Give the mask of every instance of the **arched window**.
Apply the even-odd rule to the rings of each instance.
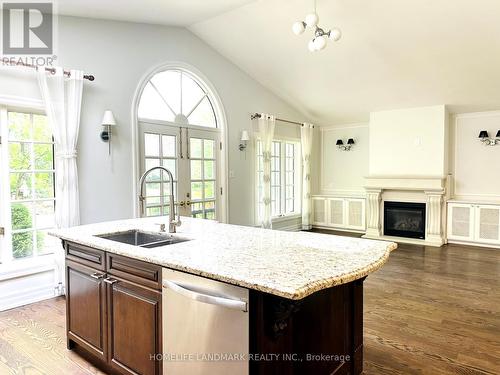
[[[140,85],[137,100],[137,122],[138,170],[139,176],[154,167],[161,166],[169,169],[173,176],[174,198],[177,213],[186,216],[223,221],[226,213],[226,200],[224,176],[225,164],[223,149],[225,118],[222,104],[213,86],[195,68],[174,64],[168,64],[151,73]],[[152,171],[145,180],[145,216],[164,216],[170,212],[169,201],[170,185],[164,172]]]
[[[138,115],[140,119],[161,120],[171,122],[180,125],[195,125],[213,128],[217,128],[217,121],[213,105],[208,92],[204,85],[193,76],[185,71],[177,70],[165,70],[154,75],[148,82],[144,88],[139,102]]]

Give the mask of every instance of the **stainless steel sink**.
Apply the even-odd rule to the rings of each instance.
[[[184,238],[167,234],[147,232],[139,230],[130,230],[126,231],[101,235],[97,235],[97,237],[132,245],[147,248],[151,248],[189,241],[189,239]]]

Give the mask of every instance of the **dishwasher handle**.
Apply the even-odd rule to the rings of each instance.
[[[163,280],[163,287],[168,288],[175,292],[179,294],[196,301],[219,306],[235,310],[239,310],[245,312],[249,311],[248,310],[247,302],[239,300],[221,297],[198,292],[187,288],[169,280]]]

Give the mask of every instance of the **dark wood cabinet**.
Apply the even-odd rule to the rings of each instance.
[[[96,356],[105,361],[107,357],[106,304],[106,298],[103,280],[105,276],[103,272],[68,260],[66,265],[67,313],[68,348],[72,347],[71,340],[77,343]]]
[[[161,353],[161,332],[156,328],[160,326],[161,314],[161,293],[117,279],[110,278],[107,291],[108,303],[108,320],[109,354],[110,364],[118,371],[124,374],[132,374],[153,375],[161,373],[161,362],[156,360],[154,353]]]
[[[106,257],[105,252],[65,242],[66,260],[67,336],[69,349],[75,349],[83,355],[89,355],[95,359],[94,363],[111,374],[162,375],[162,363],[155,354],[161,354],[162,348],[161,334],[162,330],[161,313],[162,296],[161,291],[161,267],[115,255]]]

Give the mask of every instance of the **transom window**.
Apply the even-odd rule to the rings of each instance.
[[[3,109],[2,119],[7,119],[6,124],[1,122],[2,133],[8,140],[8,147],[2,151],[1,165],[2,193],[2,221],[5,226],[5,240],[2,246],[2,264],[12,259],[19,259],[44,255],[53,253],[56,248],[60,247],[59,241],[47,235],[47,231],[55,226],[54,155],[54,143],[46,115],[31,113],[11,112]]]
[[[300,144],[296,142],[276,140],[272,142],[271,153],[271,216],[277,217],[296,214],[300,213],[300,161],[299,148]],[[262,218],[263,208],[263,160],[262,145],[261,141],[257,141],[257,181],[258,219]]]
[[[175,123],[179,125],[195,125],[213,128],[217,128],[217,122],[214,108],[208,93],[198,81],[193,76],[186,72],[179,70],[167,70],[156,74],[149,80],[144,89],[139,103],[138,112],[139,119],[161,120]]]

